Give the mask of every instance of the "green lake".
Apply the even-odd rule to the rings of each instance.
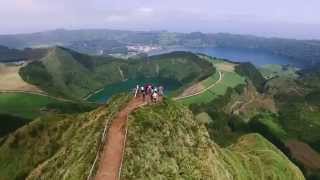
[[[88,98],[88,101],[102,103],[106,102],[109,98],[115,94],[121,93],[124,92],[133,92],[133,90],[136,86],[137,84],[142,85],[149,83],[150,83],[156,86],[163,86],[165,90],[165,95],[167,96],[171,94],[176,90],[180,88],[182,85],[181,83],[175,80],[170,79],[152,78],[146,78],[144,79],[132,79],[125,81],[113,84],[108,85],[102,89],[102,90],[95,94],[94,94]]]

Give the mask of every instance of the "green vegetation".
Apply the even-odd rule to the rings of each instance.
[[[218,83],[207,91],[199,95],[191,97],[184,99],[181,100],[181,102],[187,105],[194,104],[208,103],[212,101],[218,97],[225,94],[228,88],[234,88],[238,86],[238,85],[245,84],[245,78],[233,71],[234,66],[236,66],[236,64],[219,59],[213,58],[212,57],[200,54],[198,56],[212,63],[215,68],[217,69],[215,74],[213,74],[206,79],[200,82],[206,88],[210,86],[216,82]],[[218,81],[219,77],[219,73],[220,71],[222,76],[220,82],[217,82]]]
[[[320,151],[320,139],[319,132],[320,128],[319,119],[320,115],[319,92],[320,87],[318,85],[320,81],[319,76],[316,69],[294,73],[289,69],[287,70],[279,69],[272,72],[277,75],[266,82],[265,94],[266,93],[273,95],[278,110],[277,114],[263,113],[253,118],[249,124],[251,130],[262,134],[291,158],[301,168],[308,179],[317,179],[316,177],[320,174],[318,170],[313,168],[314,166],[318,166],[320,162],[316,157]],[[305,143],[305,145],[296,145],[297,151],[303,153],[306,158],[296,157],[297,154],[289,151],[287,147],[290,140],[292,140]],[[315,160],[313,162],[306,160],[307,158]],[[310,151],[318,151],[313,153]]]
[[[41,109],[47,107],[45,106],[51,103],[55,103],[58,101],[44,96],[35,95],[20,93],[0,93],[0,113],[12,114],[13,115],[27,118],[31,119],[36,117],[40,115],[41,113]]]
[[[310,109],[306,109],[306,108],[305,104],[301,103],[295,103],[291,102],[290,105],[288,101],[288,104],[283,105],[279,113],[279,117],[280,123],[281,125],[292,138],[301,140],[309,144],[315,149],[319,152],[320,150],[320,137],[319,133],[320,127],[319,119],[320,115],[320,111],[310,111]]]
[[[219,80],[219,73],[217,70],[216,73],[213,74],[206,79],[202,81],[201,82],[202,86],[203,84],[205,88],[206,88],[210,86]]]
[[[298,139],[306,142],[319,152],[320,150],[320,146],[319,141],[320,137],[316,132],[320,130],[320,126],[319,121],[320,114],[319,93],[320,87],[318,87],[320,80],[317,75],[319,75],[316,70],[305,72],[301,72],[299,78],[295,80],[286,80],[292,83],[284,83],[283,78],[282,77],[276,78],[266,84],[271,88],[267,89],[276,95],[274,95],[276,101],[279,108],[279,123],[291,138]],[[277,91],[274,90],[276,86],[277,87]]]
[[[23,52],[19,50],[14,49],[10,49],[4,46],[1,46],[0,44],[0,62],[7,62],[16,61],[25,60],[25,58]]]
[[[291,66],[286,66],[271,64],[267,65],[262,66],[259,70],[265,79],[270,79],[278,77],[282,77],[291,78],[295,79],[298,78],[297,69]]]
[[[249,79],[253,84],[259,92],[263,92],[265,80],[263,76],[261,74],[255,67],[255,66],[250,63],[242,63],[235,67],[235,71],[240,75],[245,77]]]
[[[151,57],[148,59],[124,60],[110,57],[102,57],[85,55],[63,48],[58,47],[51,49],[47,56],[38,61],[32,63],[21,69],[20,74],[25,81],[38,86],[45,91],[51,94],[68,98],[79,99],[96,90],[112,84],[130,79],[151,78],[155,77],[174,80],[182,84],[182,86],[201,80],[211,75],[214,71],[209,62],[205,61],[193,54],[185,52],[176,52],[168,54]],[[182,72],[181,67],[184,68]]]
[[[12,62],[30,60],[36,59],[42,57],[43,57],[47,50],[45,49],[33,49],[27,48],[23,50],[13,49],[0,45],[0,62],[8,63]]]
[[[83,112],[87,112],[97,107],[98,106],[94,104],[90,104],[83,102],[67,102],[60,100],[54,99],[50,97],[25,93],[0,93],[0,137],[8,134],[41,116],[46,116],[52,114],[74,114]]]
[[[129,130],[127,140],[127,145],[122,173],[122,179],[245,179],[304,179],[300,170],[294,165],[276,148],[262,137],[256,134],[247,135],[242,137],[234,144],[226,148],[221,148],[210,139],[206,127],[206,122],[195,120],[193,114],[183,106],[167,100],[164,103],[157,105],[145,107],[139,110],[130,117],[129,124]]]
[[[48,112],[67,113],[76,113],[88,111],[96,107],[95,105],[86,104],[80,103],[82,102],[76,103],[66,102],[55,99],[49,97],[24,93],[0,93],[0,114],[11,114],[11,115],[29,119],[32,119],[37,117]]]
[[[231,72],[223,72],[222,75],[222,80],[215,86],[214,86],[207,91],[200,95],[181,100],[182,103],[187,104],[191,104],[198,103],[196,104],[203,103],[208,103],[217,98],[217,97],[225,94],[228,88],[234,88],[239,85],[245,83],[244,78],[235,73]],[[208,82],[212,81],[212,82],[216,79],[218,79],[217,74],[217,72],[215,75],[204,81],[204,83],[210,84]]]
[[[128,96],[120,95],[113,98],[107,105],[103,106],[92,112],[75,115],[54,115],[40,118],[19,129],[0,142],[0,176],[2,180],[23,179],[39,179],[40,176],[43,179],[68,179],[73,180],[86,179],[90,170],[92,164],[96,156],[105,124],[111,122],[115,115],[129,100]]]
[[[27,119],[10,115],[6,114],[0,114],[0,138],[12,132],[26,124],[31,120]]]
[[[253,118],[250,122],[250,124],[252,128],[255,132],[258,132],[264,135],[271,134],[271,135],[277,137],[275,138],[281,139],[284,141],[288,138],[287,135],[287,133],[281,125],[279,120],[277,116],[275,114],[267,113],[263,113],[265,114],[260,114]],[[258,129],[262,129],[266,128],[268,132],[269,133],[264,132]],[[261,126],[260,128],[258,127]]]
[[[225,108],[235,94],[241,94],[244,88],[243,85],[239,85],[234,88],[228,88],[224,95],[219,96],[213,100],[207,103],[191,104],[190,107],[194,114],[197,114],[197,118],[201,114],[205,114],[210,117],[207,121],[208,121],[207,127],[210,137],[218,144],[223,147],[226,147],[233,143],[237,140],[239,136],[247,133],[248,131],[247,126],[241,118],[230,113],[225,112]],[[206,117],[202,115],[202,118]]]

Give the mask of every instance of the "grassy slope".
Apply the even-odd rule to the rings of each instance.
[[[0,114],[0,138],[12,132],[26,124],[31,120],[28,119],[19,117],[8,114]]]
[[[222,80],[220,83],[213,87],[211,89],[200,95],[188,98],[181,100],[181,102],[185,104],[204,103],[208,103],[215,99],[220,95],[224,95],[229,87],[232,88],[236,87],[237,85],[244,84],[245,82],[245,78],[241,76],[234,72],[229,72],[219,68],[220,67],[216,65],[219,64],[224,64],[228,65],[230,63],[221,60],[215,59],[207,59],[218,69],[216,70],[222,72],[223,75]],[[205,86],[203,87],[208,87],[218,80],[219,76],[218,72],[215,73],[203,81],[201,83]]]
[[[52,111],[62,113],[76,113],[88,111],[96,106],[92,104],[87,104],[79,102],[79,103],[64,102],[59,100],[48,97],[43,96],[24,93],[0,93],[0,114],[8,114],[28,119],[32,119],[44,114],[48,111]]]
[[[207,61],[201,59],[194,54],[183,52],[177,52],[151,57],[151,61],[144,59],[140,59],[132,61],[117,59],[109,57],[101,57],[84,55],[64,48],[54,48],[49,52],[47,56],[41,59],[41,62],[34,62],[21,69],[20,74],[24,80],[32,84],[39,86],[44,90],[52,94],[72,98],[81,98],[94,91],[108,85],[128,79],[145,77],[149,78],[154,77],[174,79],[183,85],[188,84],[208,76],[214,72],[214,70]]]
[[[297,73],[297,69],[296,69],[293,67],[285,67],[280,65],[270,64],[269,65],[265,65],[263,66],[259,69],[261,73],[264,77],[266,79],[268,79],[280,76],[283,77],[292,78],[296,78],[298,77]]]
[[[280,73],[283,74],[278,77],[268,81],[266,85],[267,89],[267,93],[274,94],[277,105],[279,109],[279,116],[273,117],[273,118],[277,119],[277,124],[282,127],[290,138],[298,139],[308,143],[314,146],[318,151],[320,150],[319,139],[320,137],[318,132],[320,127],[319,121],[320,113],[320,106],[318,96],[318,92],[320,88],[316,87],[320,81],[316,79],[318,78],[319,74],[308,74],[300,73],[300,77],[296,79],[297,74],[294,76],[287,76],[287,73]],[[315,81],[308,81],[311,77]]]
[[[270,143],[259,135],[255,134],[248,135],[241,137],[237,143],[227,148],[221,148],[210,139],[204,123],[196,121],[190,111],[182,106],[166,100],[163,104],[150,107],[146,107],[137,111],[130,119],[127,146],[122,175],[122,179],[246,179],[305,179],[298,168],[294,165],[277,149]]]
[[[263,91],[265,80],[261,73],[259,71],[253,64],[249,63],[240,63],[239,65],[235,67],[235,72],[236,72],[240,75],[245,77],[249,79],[253,84],[259,92],[263,92]]]
[[[118,96],[106,106],[91,112],[77,115],[69,115],[44,117],[33,122],[19,129],[10,135],[2,142],[0,142],[0,176],[2,180],[21,179],[25,179],[28,175],[30,179],[37,179],[40,177],[43,179],[68,179],[73,180],[85,179],[95,158],[101,136],[105,123],[111,121],[118,110],[128,101],[128,96]]]
[[[318,75],[314,69],[306,73],[303,71],[298,73],[293,69],[284,69],[278,66],[268,66],[261,70],[265,74],[273,76],[274,74],[277,75],[266,83],[266,93],[273,94],[278,110],[279,110],[277,114],[260,114],[249,123],[255,126],[254,130],[273,140],[279,147],[286,145],[291,141],[300,141],[309,145],[302,146],[298,145],[294,148],[296,152],[302,152],[299,156],[296,153],[286,152],[288,156],[295,160],[295,161],[304,172],[307,179],[319,179],[312,176],[316,176],[320,177],[318,168],[314,169],[310,167],[320,164],[318,158],[320,150],[320,138],[319,133],[320,128],[319,119],[320,115],[319,92],[319,73]],[[311,166],[310,165],[310,161],[304,160],[308,158],[314,161]],[[312,146],[306,150],[305,146]],[[313,153],[307,150],[318,151]]]
[[[87,93],[89,87],[96,87],[100,85],[95,82],[96,81],[92,81],[93,77],[89,70],[73,57],[69,52],[59,48],[55,48],[49,55],[41,60],[49,74],[51,75],[53,83],[52,86],[65,95],[72,94],[72,97],[78,96],[82,96]]]
[[[51,98],[37,95],[26,94],[22,93],[0,93],[0,113],[5,114],[11,114],[13,115],[31,119],[36,117],[40,115],[41,113],[41,108],[45,108],[48,104],[53,103],[57,103],[60,101]]]

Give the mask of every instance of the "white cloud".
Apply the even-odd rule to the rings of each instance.
[[[138,22],[144,20],[146,20],[152,17],[153,15],[154,9],[150,8],[142,7],[143,8],[132,9],[118,10],[106,13],[108,14],[105,20],[106,23],[124,23],[129,21],[133,22],[134,21]]]
[[[137,11],[143,13],[151,13],[155,10],[154,9],[145,7],[140,7],[142,8],[138,8]]]
[[[129,17],[127,16],[119,15],[113,14],[115,15],[109,15],[105,20],[106,23],[116,23],[123,22],[127,21]]]

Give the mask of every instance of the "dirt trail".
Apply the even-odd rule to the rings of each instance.
[[[129,114],[141,106],[145,105],[145,102],[140,98],[135,98],[131,100],[123,110],[119,112],[115,119],[113,121],[111,126],[108,131],[107,136],[106,142],[103,148],[103,152],[99,164],[99,166],[95,180],[117,180],[120,178],[120,174],[125,146],[127,127],[127,119]]]

